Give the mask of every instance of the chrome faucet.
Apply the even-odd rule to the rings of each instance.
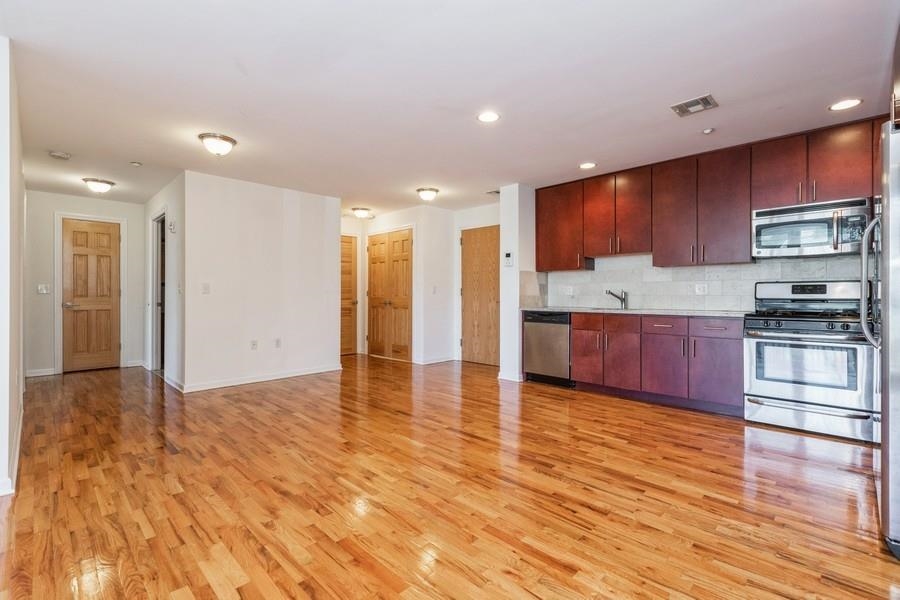
[[[621,294],[618,294],[608,289],[604,292],[620,301],[620,309],[625,310],[627,309],[627,292],[624,290],[621,291]]]

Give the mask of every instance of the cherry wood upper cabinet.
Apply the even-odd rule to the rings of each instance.
[[[751,262],[751,209],[750,205],[751,149],[747,146],[724,149],[702,155],[698,158],[697,215],[697,231],[699,250],[698,264],[722,264]]]
[[[806,201],[818,202],[858,197],[867,197],[872,195],[872,176],[873,146],[871,122],[867,121],[815,131],[808,135],[808,179],[809,183]]]
[[[652,217],[653,265],[662,267],[669,266],[686,266],[697,264],[697,157],[688,157],[657,164],[652,167]]]
[[[536,190],[536,267],[538,271],[557,271],[582,269],[584,265],[583,228],[583,181],[578,181]]]
[[[651,213],[652,209],[651,180],[651,166],[627,170],[615,174],[615,226],[616,236],[614,250],[617,254],[644,253],[651,253]]]
[[[872,170],[873,192],[873,196],[881,196],[883,192],[883,184],[882,179],[883,175],[882,154],[882,126],[887,120],[883,117],[875,119],[872,123],[873,131],[873,165]]]
[[[584,185],[583,217],[584,221],[584,254],[590,257],[605,256],[615,254],[616,218],[616,179],[614,174],[610,174],[585,180]]]
[[[751,148],[751,197],[753,210],[783,206],[788,206],[802,203],[805,197],[807,174],[807,142],[805,134],[753,144]]]

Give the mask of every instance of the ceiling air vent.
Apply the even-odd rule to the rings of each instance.
[[[670,107],[678,116],[683,117],[691,115],[699,112],[717,107],[719,103],[709,94],[703,96],[681,102]]]

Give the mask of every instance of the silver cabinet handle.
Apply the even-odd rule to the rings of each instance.
[[[599,331],[597,334],[597,349],[600,350],[601,348],[601,334]]]
[[[576,256],[576,260],[577,266],[581,267],[581,257],[580,253],[577,253]]]
[[[706,250],[705,243],[701,245],[701,262],[706,262]]]
[[[692,357],[696,358],[697,343],[697,339],[693,339],[692,342]]]
[[[695,262],[695,248],[694,244],[691,244],[690,248],[691,252],[691,256],[690,261],[692,264]]]
[[[815,201],[816,199],[816,180],[813,180],[812,183],[812,200]]]
[[[72,309],[77,308],[80,306],[77,304],[75,304],[71,302],[66,302],[62,304],[62,307],[66,309]]]
[[[608,350],[608,335],[604,333],[604,350]]]
[[[613,238],[611,237],[609,237],[609,254],[613,254]]]
[[[803,203],[802,194],[802,181],[798,182],[798,204]]]
[[[660,324],[656,323],[651,325],[654,327],[661,328],[673,328],[673,325],[671,324]]]
[[[685,338],[682,338],[681,341],[681,351],[683,358],[685,355]]]
[[[839,223],[840,211],[834,211],[832,215],[833,237],[833,249],[837,251],[839,244],[839,233],[838,235]]]
[[[620,253],[621,251],[621,240],[619,236],[617,236],[616,239],[616,253]]]
[[[703,326],[704,331],[705,330],[720,331],[726,331],[728,327],[714,326]]]
[[[757,398],[747,397],[747,402],[761,406],[766,406],[776,408],[780,408],[804,412],[857,420],[870,420],[874,415],[868,414],[845,412],[840,412],[821,409],[804,408],[792,403],[790,405],[784,404],[778,402],[766,401]]]

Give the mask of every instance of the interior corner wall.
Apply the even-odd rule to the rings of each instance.
[[[184,388],[186,392],[340,369],[339,347],[340,327],[340,199],[187,171],[185,175],[184,226],[185,373]]]
[[[366,224],[366,234],[370,235],[408,228],[413,228],[412,319],[412,362],[418,364],[430,364],[454,359],[455,353],[452,327],[447,325],[453,323],[454,291],[453,257],[454,253],[453,212],[431,206],[419,206],[378,215]]]
[[[462,262],[461,247],[458,242],[463,230],[499,225],[500,221],[500,203],[494,203],[488,205],[454,211],[454,238],[458,241],[454,245],[454,265],[453,269],[454,281],[453,288],[455,292],[462,288]],[[462,306],[460,293],[454,293],[453,316],[453,339],[458,340],[462,338]],[[458,342],[454,346],[454,358],[459,361],[462,357],[461,348]]]
[[[0,447],[0,495],[13,493],[15,489],[23,408],[24,377],[23,358],[23,277],[25,222],[25,192],[22,165],[22,147],[18,108],[18,95],[13,64],[11,43],[8,38],[0,37],[0,212],[7,217],[0,219],[0,291],[0,344]]]
[[[501,253],[511,253],[513,258],[513,266],[501,266],[500,279],[500,379],[515,381],[522,381],[522,340],[520,291],[521,271],[535,271],[535,189],[521,184],[512,184],[500,188],[500,197]]]
[[[152,329],[155,297],[154,292],[154,274],[151,265],[155,250],[154,220],[161,212],[165,212],[167,225],[165,233],[166,263],[164,354],[164,379],[179,390],[184,389],[185,355],[185,313],[184,292],[185,248],[186,229],[185,224],[185,173],[181,173],[144,204],[143,226],[145,245],[145,311],[144,360],[148,368],[152,359],[154,336]]]

